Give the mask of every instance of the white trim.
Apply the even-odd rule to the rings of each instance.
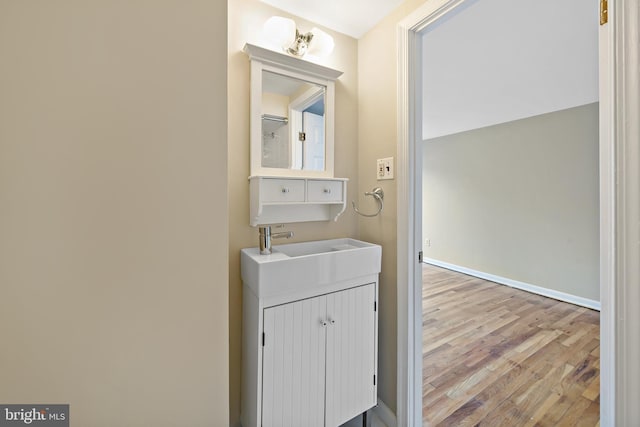
[[[640,367],[638,363],[640,356],[640,341],[637,328],[640,321],[640,243],[640,54],[640,5],[637,0],[615,0],[609,17],[613,39],[612,43],[614,60],[613,77],[615,92],[613,104],[615,151],[615,208],[614,275],[616,287],[611,304],[611,326],[615,332],[613,359],[616,374],[614,387],[615,425],[624,426],[638,425],[640,418]]]
[[[291,72],[298,72],[302,71],[305,73],[322,79],[335,80],[344,73],[340,71],[296,57],[248,43],[246,43],[243,50],[248,55],[250,59],[255,59],[263,63],[286,69]]]
[[[601,340],[600,359],[600,423],[602,427],[615,425],[615,386],[616,382],[615,363],[615,295],[616,288],[615,283],[615,183],[615,119],[613,115],[613,106],[615,102],[615,89],[613,76],[615,72],[614,43],[612,13],[615,6],[613,0],[609,5],[609,24],[599,26],[599,133],[599,154],[600,236],[600,298],[601,302],[600,331]]]
[[[421,183],[416,177],[421,158],[417,153],[417,141],[421,139],[421,94],[420,85],[421,63],[419,55],[420,37],[419,32],[445,14],[464,2],[466,0],[430,0],[398,24],[398,74],[397,125],[398,139],[397,154],[398,158],[397,177],[397,356],[397,424],[404,427],[418,427],[422,425],[422,323],[421,319],[422,305],[421,267],[417,255],[421,248],[421,242],[416,242],[415,236],[421,232],[421,215],[416,215],[416,210],[421,210],[421,205],[416,203],[420,196]]]
[[[415,295],[415,269],[418,264],[414,257],[416,250],[415,241],[406,237],[414,235],[413,227],[415,223],[413,216],[414,198],[412,191],[415,180],[410,179],[416,174],[411,160],[418,156],[412,155],[415,145],[410,142],[416,137],[415,117],[409,117],[415,101],[415,93],[413,83],[398,77],[398,106],[397,121],[398,143],[397,154],[399,167],[396,168],[397,190],[397,360],[397,406],[396,417],[400,426],[415,427],[421,426],[422,386],[416,377],[421,368],[416,366],[416,361],[421,358],[421,326],[416,325],[416,319],[419,318]],[[416,37],[415,33],[401,28],[398,33],[399,45],[398,76],[403,76],[411,68],[417,66],[414,56],[409,53],[411,49],[417,50],[414,45]]]
[[[441,267],[458,272],[514,288],[576,305],[599,311],[601,306],[600,302],[595,300],[589,299],[543,287],[512,279],[488,273],[430,258],[424,258],[425,263]]]
[[[391,410],[382,400],[378,398],[377,402],[377,406],[372,409],[372,412],[388,427],[397,427],[397,421],[395,415]]]

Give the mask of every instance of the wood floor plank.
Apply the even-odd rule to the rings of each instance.
[[[543,416],[557,403],[561,396],[558,394],[553,392],[548,395],[543,403],[536,410],[528,421],[524,425],[524,427],[528,427],[540,425],[540,420],[541,422]]]
[[[534,426],[577,425],[590,427],[599,425],[599,363],[600,349],[598,312],[540,296],[430,265],[423,266],[423,426]]]
[[[586,388],[582,395],[582,397],[584,397],[592,401],[597,401],[595,400],[599,397],[600,391],[600,380],[599,376],[596,376],[589,386]]]

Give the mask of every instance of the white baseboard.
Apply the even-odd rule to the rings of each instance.
[[[384,422],[387,427],[397,427],[397,423],[396,416],[382,400],[378,398],[377,402],[377,406],[372,409],[372,410],[379,419]]]
[[[601,307],[601,302],[577,296],[554,290],[511,279],[483,272],[437,260],[425,257],[424,262],[430,264],[469,275],[515,288],[576,305],[600,311]]]

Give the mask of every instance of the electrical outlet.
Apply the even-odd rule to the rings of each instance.
[[[393,156],[388,158],[378,159],[377,162],[377,180],[386,180],[394,178],[394,160]]]
[[[430,247],[431,246],[431,242],[430,239],[426,239],[425,241],[425,245],[426,247]]]

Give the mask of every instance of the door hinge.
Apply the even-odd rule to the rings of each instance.
[[[300,141],[304,142],[306,139],[306,133],[304,132],[299,132],[298,138],[299,136],[299,141]]]
[[[608,0],[600,0],[600,25],[605,25],[608,21]]]
[[[376,385],[376,375],[373,375],[373,385]]]
[[[418,255],[418,259],[419,263],[423,263],[423,251],[419,251]]]
[[[263,331],[262,336],[262,345],[264,348],[265,344],[265,334]]]
[[[377,301],[374,301],[374,312],[377,311]]]

